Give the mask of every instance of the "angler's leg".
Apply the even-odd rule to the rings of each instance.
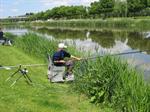
[[[65,77],[72,74],[74,72],[72,71],[74,66],[74,61],[72,60],[70,60],[65,63],[66,68],[66,72],[64,76],[63,75],[63,79],[67,78]]]

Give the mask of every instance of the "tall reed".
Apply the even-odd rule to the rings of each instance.
[[[45,37],[42,37],[33,33],[26,33],[25,35],[18,37],[17,36],[14,40],[15,47],[19,48],[28,54],[33,56],[37,58],[39,58],[45,61],[47,61],[47,55],[48,53],[51,57],[57,50],[57,46],[59,42],[63,42],[62,41],[56,40],[50,40]],[[68,46],[69,52],[74,55],[79,54],[78,50],[77,52],[73,47]]]
[[[149,112],[150,110],[150,86],[144,82],[143,77],[142,75],[132,68],[129,67],[127,63],[123,62],[118,58],[107,56],[106,57],[95,59],[97,60],[91,60],[85,61],[78,63],[78,67],[75,68],[75,81],[74,86],[75,90],[77,90],[85,94],[90,97],[92,103],[93,102],[94,103],[108,105],[114,108],[119,111],[128,112]]]
[[[63,27],[76,28],[95,29],[107,28],[108,29],[112,29],[116,28],[114,29],[130,30],[149,30],[150,26],[149,27],[150,20],[148,19],[142,19],[126,18],[119,18],[121,19],[117,18],[114,18],[110,19],[104,19],[106,20],[98,19],[85,19],[69,20],[55,20],[47,22],[46,21],[42,22],[33,22],[30,24],[34,25],[38,25],[42,26],[40,25],[55,27]]]
[[[15,38],[15,46],[18,48],[22,49],[22,50],[30,55],[34,56],[38,58],[40,58],[46,61],[47,61],[47,54],[53,54],[53,52],[55,52],[57,46],[57,42],[56,41],[52,41],[47,39],[43,37],[41,37],[35,34],[32,33],[28,33],[20,37]]]

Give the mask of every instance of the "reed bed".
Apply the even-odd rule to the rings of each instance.
[[[75,76],[74,89],[79,91],[80,92],[85,94],[91,99],[90,101],[99,105],[106,105],[111,107],[114,108],[119,111],[126,112],[149,112],[150,110],[150,86],[144,82],[143,76],[134,69],[129,67],[129,66],[125,61],[124,63],[121,59],[114,57],[106,56],[106,57],[95,59],[97,60],[91,60],[85,61],[78,63],[78,67],[75,68]]]
[[[57,46],[56,47],[57,42],[51,41],[45,38],[44,38],[32,33],[28,33],[24,35],[15,39],[15,45],[16,47],[21,49],[26,53],[33,56],[44,60],[45,61],[47,61],[47,54],[51,54],[55,51]]]
[[[150,21],[149,19],[143,19],[127,18],[114,18],[112,19],[86,19],[70,20],[54,20],[46,22],[47,21],[39,22],[32,22],[33,25],[41,25],[55,27],[61,27],[78,28],[87,28],[85,29],[91,28],[95,29],[104,28],[111,29],[113,28],[125,30],[149,30],[150,26],[149,27]]]
[[[46,62],[47,62],[47,55],[53,56],[51,55],[55,54],[53,53],[56,52],[58,43],[62,42],[58,40],[50,40],[45,37],[38,36],[37,34],[31,33],[26,33],[25,35],[15,38],[14,41],[15,47],[16,47],[22,50],[26,53],[37,58],[39,58]],[[70,52],[74,55],[76,55],[80,53],[73,48],[74,47],[69,47],[69,52]]]

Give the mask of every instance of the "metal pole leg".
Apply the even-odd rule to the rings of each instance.
[[[23,74],[24,77],[27,83],[30,84],[33,82],[31,80],[31,83],[29,78],[28,80],[27,74]]]
[[[28,80],[32,83],[32,81],[30,77],[26,74],[25,76],[26,76]]]
[[[18,76],[18,79],[17,79],[12,83],[10,87],[14,86],[17,81],[22,77],[22,74],[19,78]]]
[[[12,78],[15,74],[19,72],[20,70],[19,69],[4,81],[8,82],[7,81],[11,79],[9,78]]]
[[[21,65],[19,65],[19,67],[17,71],[13,73],[10,77],[9,77],[4,81],[7,81],[11,78],[17,73],[21,70]]]

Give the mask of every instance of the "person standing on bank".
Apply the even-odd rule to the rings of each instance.
[[[65,77],[72,74],[73,64],[74,66],[74,60],[78,60],[82,59],[72,55],[65,50],[67,47],[64,43],[60,43],[58,44],[58,48],[57,52],[54,53],[52,60],[55,66],[65,66],[66,68],[66,73],[64,77],[62,78],[65,79]],[[68,58],[75,59],[73,60],[69,60],[67,61],[63,60],[67,57]]]

